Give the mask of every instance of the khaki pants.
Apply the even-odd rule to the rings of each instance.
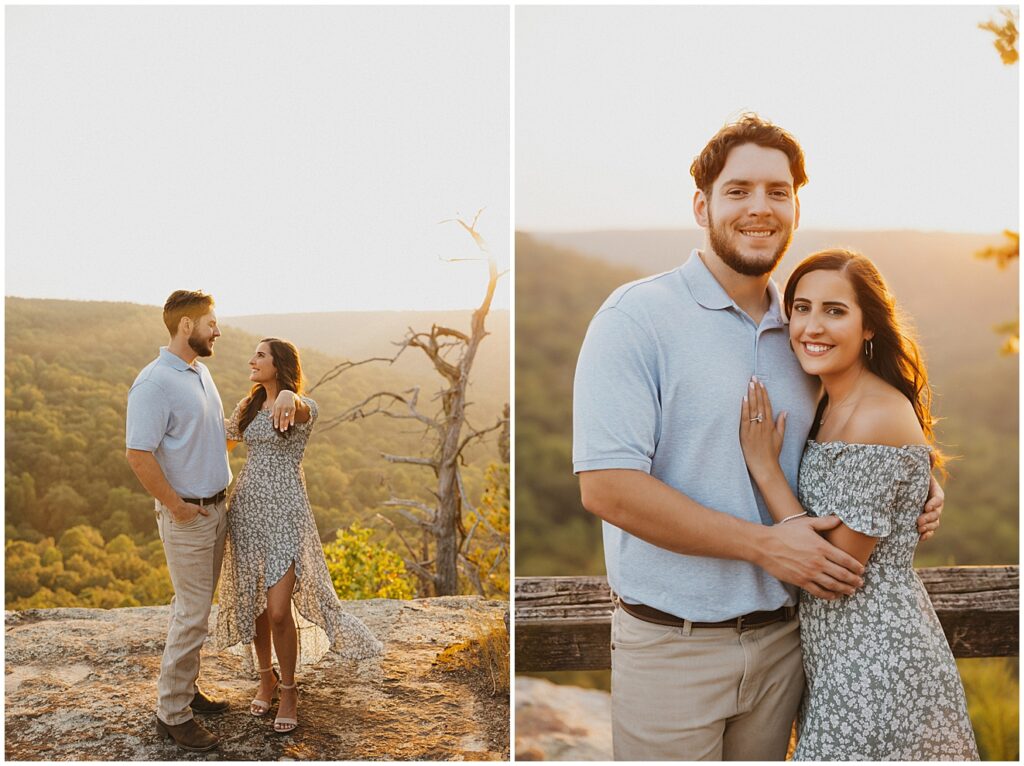
[[[798,619],[740,632],[732,628],[684,628],[647,623],[616,607],[612,621],[612,705],[614,758],[620,760],[784,760],[791,729],[804,688]]]
[[[209,515],[200,514],[188,524],[174,523],[166,506],[157,502],[157,522],[175,594],[171,603],[172,611],[158,683],[157,716],[168,725],[182,724],[193,717],[190,705],[196,689],[195,683],[199,673],[201,648],[208,634],[208,623],[212,600],[220,572],[227,526],[227,504],[223,499],[220,503],[204,506]]]

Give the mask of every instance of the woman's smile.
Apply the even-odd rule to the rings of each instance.
[[[803,342],[802,345],[806,353],[810,356],[821,356],[831,350],[835,346],[826,344],[819,343]]]

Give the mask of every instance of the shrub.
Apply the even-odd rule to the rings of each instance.
[[[378,598],[411,599],[415,593],[415,585],[400,556],[383,545],[369,541],[374,531],[354,523],[347,529],[339,530],[335,540],[324,545],[324,553],[329,573],[339,598],[346,600]]]

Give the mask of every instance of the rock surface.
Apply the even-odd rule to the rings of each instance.
[[[288,737],[274,735],[271,718],[253,718],[247,705],[256,687],[255,678],[243,674],[241,657],[217,652],[211,639],[203,646],[201,684],[206,691],[231,703],[229,712],[196,718],[222,738],[219,749],[203,754],[185,753],[154,732],[155,689],[170,607],[148,607],[107,610],[61,608],[6,613],[5,758],[19,760],[507,760],[509,756],[509,705],[507,690],[496,694],[487,670],[444,671],[433,662],[444,649],[481,636],[495,625],[501,631],[508,604],[471,597],[447,597],[411,601],[375,600],[346,603],[346,609],[364,621],[387,646],[382,656],[357,662],[331,657],[298,672],[300,729]]]
[[[516,736],[515,753],[518,760],[611,761],[613,756],[611,730],[611,698],[608,692],[567,685],[558,685],[544,679],[521,676],[516,676]]]

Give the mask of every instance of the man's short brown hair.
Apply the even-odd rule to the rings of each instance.
[[[200,291],[177,290],[168,297],[164,305],[163,314],[163,320],[172,338],[176,335],[181,319],[187,316],[195,322],[200,318],[211,311],[214,306],[214,301],[213,297]]]
[[[706,196],[710,196],[713,184],[722,171],[730,151],[741,144],[752,143],[765,148],[779,149],[787,155],[795,192],[808,181],[804,166],[804,156],[800,145],[790,133],[752,113],[746,113],[734,122],[727,124],[716,133],[692,163],[690,171],[698,187]]]

